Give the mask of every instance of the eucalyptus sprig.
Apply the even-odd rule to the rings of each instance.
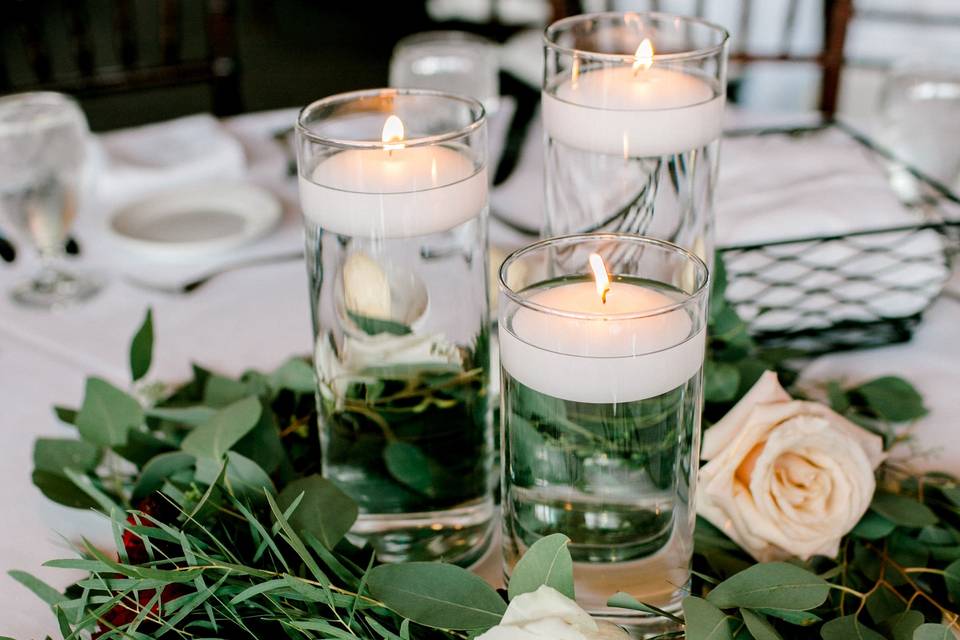
[[[320,475],[313,367],[295,357],[273,372],[248,371],[234,379],[195,366],[192,380],[175,388],[143,381],[151,365],[154,333],[149,313],[130,347],[132,394],[98,378],[89,378],[80,409],[56,408],[57,416],[76,429],[76,438],[39,438],[34,453],[34,482],[50,499],[69,506],[94,509],[110,519],[117,552],[106,553],[84,540],[75,558],[51,560],[47,566],[85,570],[88,575],[62,593],[25,572],[10,574],[53,607],[63,637],[70,640],[90,633],[100,638],[214,637],[356,638],[366,640],[466,639],[497,623],[507,605],[503,596],[467,570],[443,563],[378,564],[371,550],[353,545],[344,537],[357,517],[357,503]],[[889,463],[881,468],[877,493],[867,514],[844,540],[838,558],[814,557],[810,562],[756,563],[720,531],[700,520],[696,533],[695,580],[681,615],[638,602],[627,594],[614,594],[608,604],[673,619],[679,630],[660,637],[696,640],[889,638],[894,640],[948,638],[956,626],[960,597],[960,482],[945,474],[916,475]],[[714,303],[707,380],[708,410],[721,411],[737,400],[763,368],[783,365],[782,353],[765,352],[752,341],[733,310],[721,301]],[[837,411],[896,442],[903,438],[902,424],[925,413],[921,396],[900,378],[883,378],[852,387],[829,382],[824,390]],[[507,595],[512,598],[545,584],[573,597],[573,565],[564,535],[556,534],[537,541],[515,567]]]

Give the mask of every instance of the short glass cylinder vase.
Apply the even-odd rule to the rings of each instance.
[[[664,620],[606,606],[607,599],[619,590],[670,612],[677,611],[689,585],[695,519],[694,496],[699,453],[708,283],[708,268],[699,257],[670,243],[626,234],[583,234],[545,240],[513,253],[500,269],[499,330],[501,373],[503,532],[504,569],[507,576],[524,552],[541,537],[560,532],[570,538],[577,601],[590,612],[625,626],[660,625]]]
[[[709,265],[713,257],[713,205],[725,93],[728,34],[724,29],[696,18],[654,13],[598,13],[570,17],[552,24],[545,32],[545,72],[541,98],[545,140],[546,211],[544,237],[586,232],[623,232],[640,234],[673,242],[705,259]]]
[[[489,393],[489,327],[486,271],[488,191],[484,109],[476,100],[429,91],[383,89],[337,95],[314,102],[301,112],[297,126],[300,199],[305,223],[306,258],[315,343],[319,423],[323,473],[357,502],[361,513],[350,535],[372,544],[383,562],[439,559],[464,564],[474,560],[488,547],[493,508],[491,475],[493,443]]]

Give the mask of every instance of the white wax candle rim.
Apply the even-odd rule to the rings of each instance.
[[[615,29],[626,26],[626,17],[631,14],[645,21],[644,29],[637,32],[639,46],[643,38],[649,38],[654,46],[654,60],[687,60],[705,58],[720,54],[730,38],[730,32],[721,25],[697,16],[673,14],[668,12],[656,11],[631,12],[602,11],[573,15],[556,21],[547,27],[543,36],[543,42],[550,49],[574,55],[612,61],[627,61],[632,63],[635,58],[634,50],[620,53],[597,51],[579,48],[568,43],[560,43],[559,39],[570,34],[574,25],[581,24],[591,21],[599,23],[593,28],[598,31],[611,28]],[[665,52],[662,40],[655,35],[658,30],[651,24],[659,22],[683,24],[687,28],[691,25],[704,29],[720,38],[714,43],[687,50]],[[612,19],[623,22],[610,25],[600,25],[599,21]]]
[[[323,134],[313,129],[317,124],[334,119],[343,119],[352,115],[376,115],[384,120],[391,115],[396,115],[397,108],[366,109],[346,115],[330,114],[314,118],[314,114],[320,109],[339,104],[346,105],[367,101],[379,102],[385,98],[420,98],[453,101],[465,104],[470,110],[470,122],[444,132],[430,135],[408,135],[403,142],[407,146],[418,146],[433,145],[474,135],[486,125],[487,115],[483,104],[473,98],[456,94],[426,89],[376,89],[341,93],[317,100],[303,108],[299,114],[296,123],[296,133],[312,142],[343,149],[382,149],[385,144],[379,137],[367,138],[345,138]],[[408,134],[417,129],[416,121],[407,118],[404,122]]]
[[[679,107],[641,108],[625,108],[603,107],[572,101],[558,96],[559,88],[571,80],[570,72],[566,71],[556,74],[547,84],[544,91],[557,101],[581,108],[600,111],[637,112],[673,112],[696,107],[706,104],[722,96],[717,86],[716,79],[706,73],[699,73],[695,70],[681,70],[668,67],[662,67],[663,69],[685,74],[694,77],[708,85],[713,92],[711,96],[701,101],[689,103]],[[580,75],[583,76],[596,71],[612,67],[608,65],[599,64],[593,67],[581,68]],[[633,63],[621,65],[628,68]],[[642,70],[637,72],[638,76],[644,72]]]
[[[358,138],[352,139],[329,137],[318,133],[312,130],[306,125],[297,124],[299,132],[313,142],[344,150],[355,149],[361,150],[370,149],[379,149],[384,150],[385,145],[396,145],[398,142],[384,142],[379,138]],[[467,137],[475,133],[477,129],[485,123],[485,115],[462,128],[437,134],[406,136],[400,142],[406,147],[434,146],[448,141]],[[392,114],[386,112],[385,117]]]
[[[550,281],[542,281],[527,286],[517,292],[501,284],[500,289],[513,301],[519,305],[536,312],[572,319],[595,321],[623,321],[660,316],[698,303],[698,299],[707,291],[706,282],[698,289],[692,293],[680,290],[670,291],[672,295],[682,296],[682,298],[672,303],[638,311],[613,314],[569,311],[534,302],[529,298],[543,290]],[[638,285],[635,277],[618,274],[609,274],[611,283],[623,283],[633,285]],[[572,278],[557,280],[553,286],[561,286],[578,282],[593,282],[592,277],[584,275],[582,279]]]
[[[538,344],[525,337],[521,337],[514,328],[512,323],[507,323],[503,328],[514,339],[539,351],[562,356],[587,360],[604,361],[628,361],[656,354],[662,353],[682,347],[691,341],[699,338],[705,331],[704,327],[692,323],[692,329],[683,339],[653,350],[643,352],[639,354],[635,353],[628,353],[612,355],[585,355],[573,354]]]
[[[471,154],[469,148],[463,145],[430,145],[447,149],[461,154],[473,163],[473,171],[455,180],[434,185],[427,187],[393,191],[361,191],[346,189],[336,186],[316,182],[313,178],[317,171],[318,166],[338,154],[350,149],[345,149],[333,154],[314,157],[305,174],[301,172],[301,177],[308,182],[331,190],[349,194],[378,195],[396,195],[427,192],[439,189],[443,189],[469,180],[485,169],[485,164]],[[363,150],[375,151],[381,153],[402,153],[403,149],[399,149],[391,151],[380,146]]]

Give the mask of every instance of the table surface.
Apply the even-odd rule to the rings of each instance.
[[[0,267],[0,399],[4,448],[0,468],[0,509],[8,523],[0,544],[0,635],[24,638],[58,637],[57,626],[47,606],[5,574],[12,569],[26,570],[61,588],[79,574],[40,567],[48,559],[73,556],[70,545],[83,535],[108,549],[112,544],[106,520],[97,514],[60,507],[45,499],[31,483],[33,441],[39,436],[70,437],[72,429],[58,422],[50,408],[55,404],[80,406],[85,376],[98,375],[125,387],[128,377],[127,343],[149,307],[153,307],[157,353],[149,377],[159,380],[187,379],[192,361],[231,375],[249,368],[272,369],[294,354],[310,353],[311,341],[305,269],[299,260],[240,270],[218,276],[192,295],[171,295],[138,288],[124,280],[124,264],[94,229],[104,218],[90,213],[75,226],[85,253],[76,266],[97,271],[108,280],[105,289],[90,303],[54,312],[32,311],[12,306],[5,293],[16,281],[26,278],[37,264],[24,246],[15,265]],[[915,449],[909,453],[920,466],[960,471],[960,440],[954,436],[956,390],[960,384],[960,340],[956,340],[960,301],[950,293],[937,300],[910,343],[863,352],[834,355],[815,360],[803,374],[809,380],[841,376],[855,381],[889,373],[912,380],[925,395],[930,414],[915,424]],[[293,110],[236,117],[223,125],[241,141],[247,158],[247,178],[273,191],[285,205],[282,225],[250,251],[264,256],[297,250],[303,247],[295,183],[285,175],[285,153],[271,138],[274,131],[293,122]],[[503,229],[492,228],[491,237],[506,246],[520,240]],[[502,194],[493,193],[494,205],[522,189],[508,183]],[[536,166],[525,158],[517,174],[535,176]]]

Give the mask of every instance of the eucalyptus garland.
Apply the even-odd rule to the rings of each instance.
[[[359,548],[345,538],[358,513],[356,502],[319,474],[314,374],[307,361],[294,358],[273,372],[248,371],[234,379],[195,366],[192,380],[174,388],[144,381],[154,352],[152,318],[149,311],[129,349],[133,394],[98,378],[88,378],[81,408],[55,408],[60,419],[76,429],[76,437],[37,440],[33,481],[49,499],[71,507],[95,509],[110,520],[117,552],[106,553],[84,540],[74,558],[50,560],[45,566],[83,570],[88,574],[62,593],[24,572],[10,574],[51,606],[65,640],[91,635],[96,638],[329,638],[391,640],[471,638],[499,622],[509,599],[545,584],[573,596],[572,563],[564,535],[543,537],[520,559],[507,592],[495,590],[465,568],[438,562],[380,565],[369,547]],[[627,594],[611,594],[610,605],[671,617],[679,629],[659,637],[698,640],[845,639],[950,639],[957,625],[960,596],[960,482],[945,473],[914,474],[889,462],[878,471],[878,490],[869,511],[843,540],[838,557],[758,564],[721,532],[701,519],[696,530],[695,580],[680,617],[639,602]],[[788,381],[790,352],[764,350],[752,341],[745,326],[722,298],[723,276],[716,277],[705,385],[707,422],[721,416],[767,368],[777,367]],[[885,437],[888,447],[905,437],[902,426],[925,413],[921,397],[900,378],[881,378],[852,388],[830,381],[820,391],[836,411]]]

